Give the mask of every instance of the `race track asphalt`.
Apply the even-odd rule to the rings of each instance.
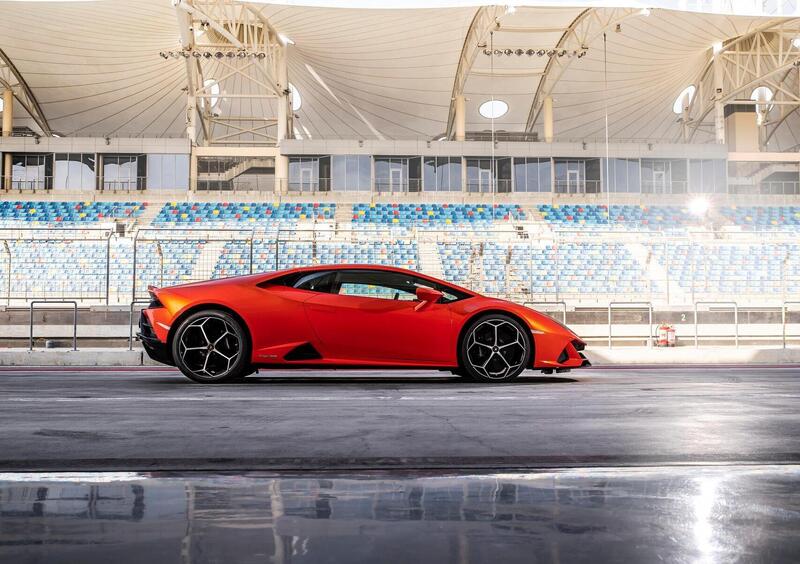
[[[548,377],[535,373],[510,385],[472,384],[434,372],[263,372],[239,384],[208,386],[193,383],[170,369],[0,369],[0,471],[159,471],[433,469],[555,468],[609,466],[648,466],[686,464],[783,464],[800,462],[800,368],[706,367],[702,368],[590,369]]]

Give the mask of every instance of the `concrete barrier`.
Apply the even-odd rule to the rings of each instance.
[[[126,349],[114,348],[87,348],[74,351],[67,349],[36,349],[32,351],[17,348],[0,349],[0,366],[105,366],[109,367],[132,366],[141,366],[143,361],[143,350],[136,350],[130,351]]]
[[[587,347],[585,353],[594,366],[633,365],[721,365],[730,364],[753,365],[800,364],[800,348],[763,347],[703,346],[697,348],[688,346],[675,348],[621,347],[610,349],[602,347]]]
[[[720,364],[761,365],[800,364],[800,347],[789,348],[769,347],[731,347],[717,346],[696,348],[692,347],[662,348],[632,347],[620,347],[610,350],[603,347],[587,347],[585,353],[594,366],[635,365],[709,365]],[[110,367],[131,366],[149,366],[158,365],[138,348],[130,351],[125,348],[86,348],[75,351],[64,349],[36,349],[32,351],[19,348],[0,349],[0,366],[106,366]]]

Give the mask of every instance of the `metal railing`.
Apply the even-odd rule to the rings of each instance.
[[[787,327],[788,305],[800,305],[800,301],[784,301],[781,307],[782,338],[782,344],[783,348],[787,348]]]
[[[653,337],[653,306],[651,302],[610,302],[608,305],[608,348],[612,349],[612,311],[614,307],[624,307],[628,309],[648,309],[648,325],[647,346],[651,348]]]
[[[134,316],[133,314],[134,310],[134,306],[138,304],[149,304],[151,300],[136,299],[131,301],[130,305],[129,316],[129,329],[128,350],[133,350],[133,343],[134,337],[133,332]],[[141,309],[140,314],[141,316]]]
[[[30,309],[29,344],[29,350],[33,351],[34,335],[34,306],[37,304],[71,304],[73,307],[73,351],[77,351],[77,329],[78,307],[77,301],[71,300],[55,300],[51,301],[47,300],[32,300],[29,305]]]
[[[698,305],[717,306],[733,306],[734,320],[734,336],[735,346],[739,347],[739,327],[738,304],[734,301],[696,301],[694,304],[694,346],[699,347],[698,312]]]
[[[140,228],[133,237],[118,237],[106,229],[0,227],[0,297],[7,305],[37,299],[73,299],[81,302],[128,305],[132,299],[144,297],[147,284],[161,286],[285,268],[343,262],[345,256],[429,272],[442,272],[442,277],[478,292],[521,302],[564,302],[571,306],[605,306],[610,301],[643,301],[666,306],[690,306],[699,301],[728,301],[765,306],[767,297],[776,308],[800,289],[800,258],[793,233],[684,234],[674,235],[657,232],[631,232],[600,228],[577,231],[534,231],[534,226],[509,220],[503,228],[477,223],[470,229],[360,223],[307,220],[291,226],[278,222],[274,229],[219,227],[204,222],[205,228]],[[753,283],[738,273],[723,269],[723,254],[740,244],[738,256],[759,256],[765,261],[765,272],[772,273]]]

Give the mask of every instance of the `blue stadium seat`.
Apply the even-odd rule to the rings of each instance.
[[[800,230],[800,206],[727,206],[720,209],[720,213],[734,224],[749,230],[768,230],[772,229],[791,230]]]
[[[334,219],[336,204],[308,203],[256,203],[226,202],[173,202],[164,205],[153,222],[154,226],[206,227],[223,226],[240,227],[263,226],[276,226],[283,223],[294,224],[298,221],[328,221]]]
[[[357,224],[383,224],[407,227],[440,227],[452,225],[465,227],[482,226],[492,222],[514,220],[524,220],[526,215],[521,206],[509,204],[432,204],[428,203],[418,204],[383,203],[374,204],[366,203],[353,204],[352,213],[352,221]]]
[[[681,229],[697,223],[691,216],[686,208],[675,206],[612,205],[610,214],[606,205],[593,205],[571,204],[559,205],[543,204],[538,206],[538,210],[544,220],[552,224],[567,228],[576,227],[591,227],[660,230],[668,230]]]
[[[22,222],[29,224],[44,224],[51,226],[82,224],[133,218],[139,217],[147,206],[145,202],[104,202],[50,201],[5,201],[0,201],[0,224],[7,225],[13,225]]]

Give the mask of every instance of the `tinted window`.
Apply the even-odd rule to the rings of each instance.
[[[293,285],[294,288],[299,289],[326,293],[330,293],[332,289],[332,282],[334,281],[335,277],[334,273],[326,271],[321,272],[315,272],[307,274],[299,278]]]
[[[467,297],[467,295],[440,284],[407,274],[385,271],[355,270],[343,270],[337,272],[334,292],[345,295],[398,300],[416,300],[416,291],[418,286],[432,287],[444,293],[442,303],[448,303]]]

